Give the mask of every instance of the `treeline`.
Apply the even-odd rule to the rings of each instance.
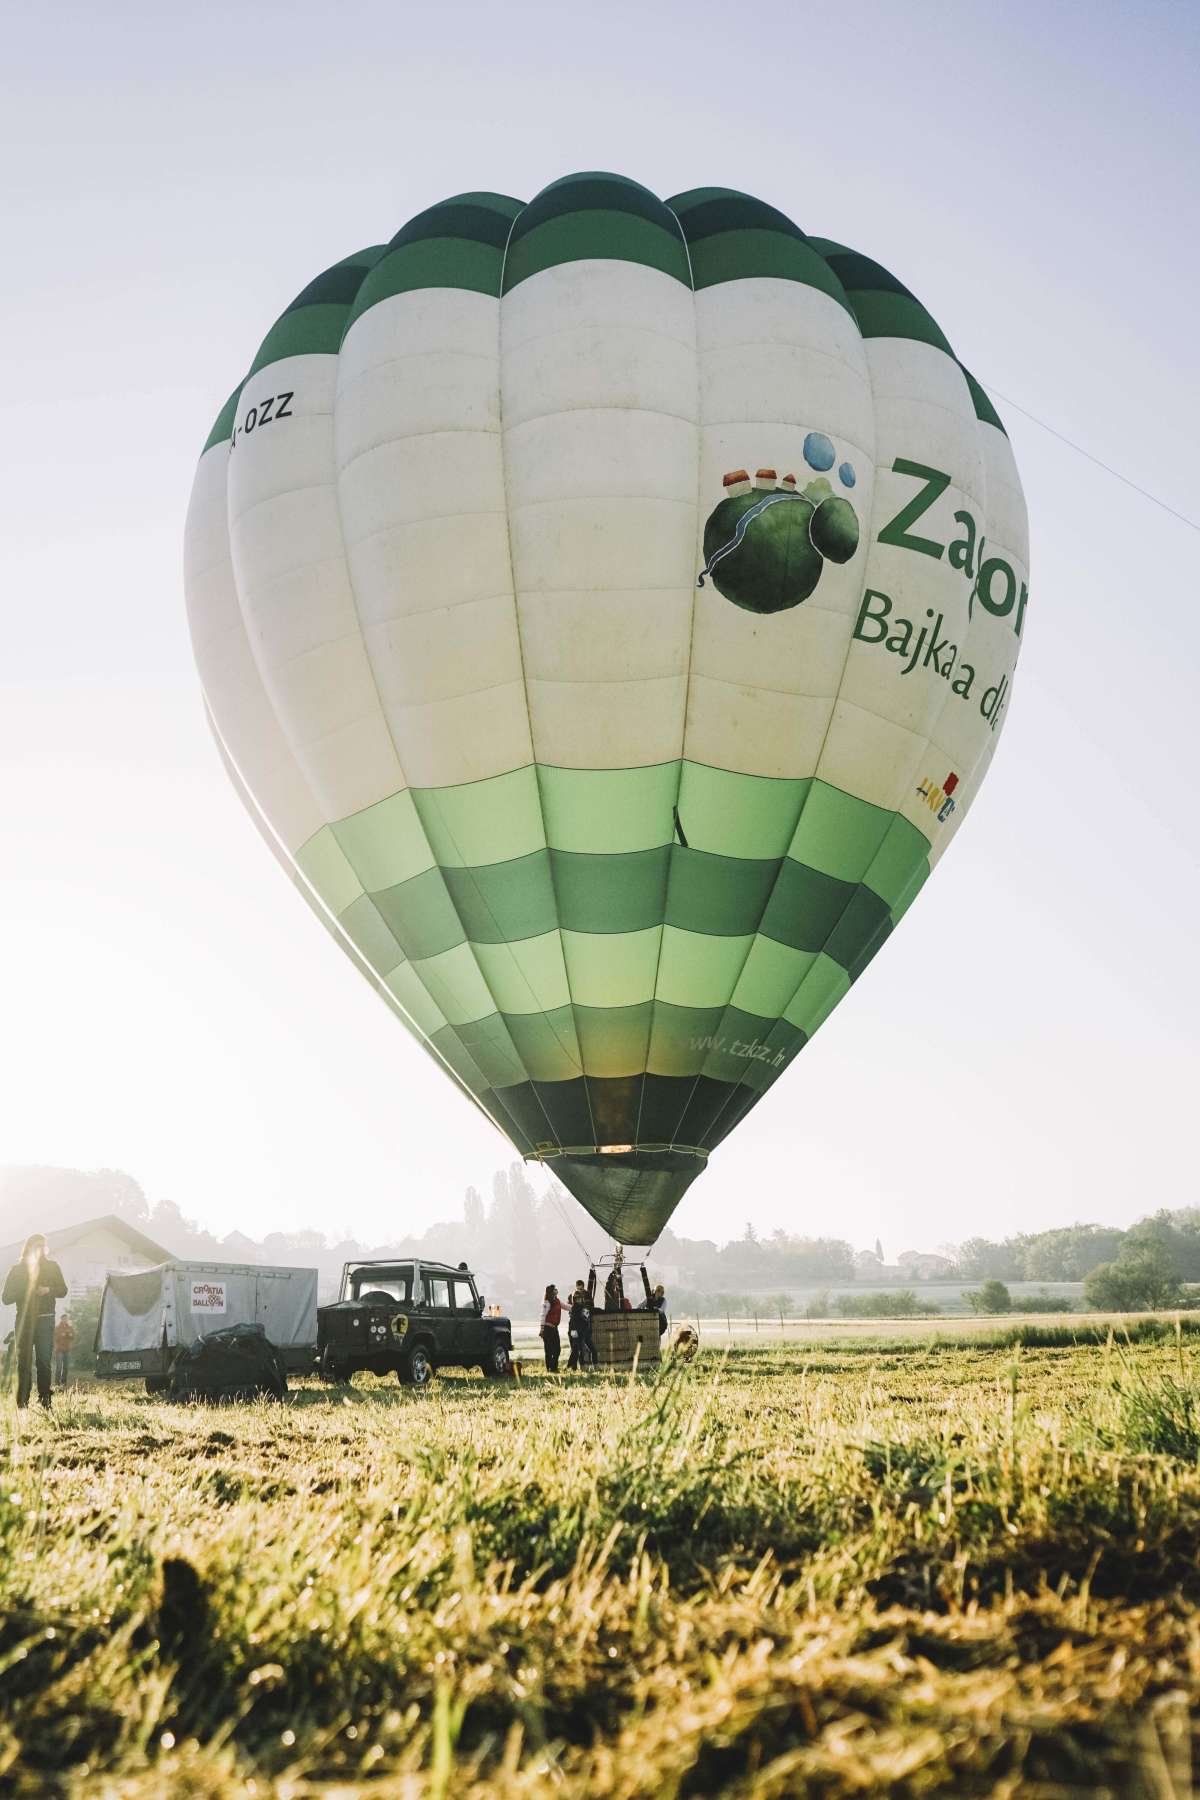
[[[1185,1282],[1200,1282],[1200,1208],[1188,1207],[1174,1210],[1161,1210],[1139,1220],[1129,1230],[1083,1223],[1034,1234],[1020,1234],[997,1242],[980,1237],[967,1239],[956,1251],[957,1270],[963,1280],[1084,1281],[1096,1268],[1148,1251],[1161,1258],[1175,1279]]]
[[[895,1268],[885,1266],[880,1246],[858,1259],[846,1240],[776,1231],[762,1236],[751,1223],[725,1245],[664,1232],[651,1253],[652,1268],[670,1287],[672,1304],[681,1310],[736,1314],[807,1311],[827,1297],[820,1291],[858,1285],[865,1305],[882,1274],[901,1278],[901,1293],[920,1292],[925,1278],[943,1283],[1085,1282],[1087,1304],[1110,1311],[1175,1305],[1200,1278],[1200,1207],[1155,1212],[1127,1229],[1084,1223],[994,1241],[978,1236],[927,1260],[904,1252]],[[564,1288],[610,1247],[601,1230],[559,1185],[536,1190],[523,1163],[515,1162],[493,1176],[490,1192],[467,1189],[459,1218],[432,1220],[421,1231],[374,1240],[310,1228],[268,1233],[259,1240],[236,1231],[219,1238],[169,1200],[150,1201],[134,1178],[123,1172],[25,1168],[0,1171],[0,1215],[14,1240],[32,1229],[51,1230],[111,1212],[124,1217],[178,1258],[316,1265],[324,1298],[337,1288],[343,1262],[413,1253],[471,1265],[490,1299],[527,1314],[550,1280]],[[330,1212],[342,1220],[353,1206],[340,1196]],[[414,1197],[405,1195],[404,1210],[411,1218]]]

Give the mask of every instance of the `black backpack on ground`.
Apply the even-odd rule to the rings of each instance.
[[[283,1361],[260,1325],[237,1324],[200,1337],[178,1354],[172,1366],[169,1383],[169,1398],[175,1401],[251,1399],[264,1395],[281,1401],[288,1391]]]

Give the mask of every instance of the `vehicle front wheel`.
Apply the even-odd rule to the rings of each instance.
[[[418,1344],[410,1350],[399,1368],[399,1377],[402,1382],[417,1388],[425,1388],[429,1386],[435,1373],[435,1367],[426,1346]]]
[[[508,1377],[511,1370],[510,1346],[502,1340],[496,1340],[491,1346],[487,1356],[481,1366],[485,1377],[496,1379]]]

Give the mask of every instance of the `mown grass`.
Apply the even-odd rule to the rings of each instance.
[[[1190,1794],[1190,1715],[1200,1689],[1200,1423],[1192,1348],[1184,1339],[1026,1346],[810,1345],[713,1353],[647,1378],[530,1376],[509,1385],[450,1375],[423,1397],[361,1376],[354,1390],[299,1389],[288,1407],[177,1409],[126,1390],[80,1388],[62,1398],[51,1421],[0,1408],[0,1790],[24,1796],[413,1796],[1156,1795]]]

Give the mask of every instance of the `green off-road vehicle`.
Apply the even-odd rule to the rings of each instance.
[[[357,1371],[396,1372],[400,1380],[416,1387],[426,1387],[440,1366],[479,1367],[486,1377],[497,1378],[510,1374],[512,1331],[509,1318],[484,1315],[484,1301],[466,1264],[452,1265],[420,1259],[346,1263],[338,1302],[318,1308],[318,1353],[320,1370],[329,1380],[344,1380]]]

